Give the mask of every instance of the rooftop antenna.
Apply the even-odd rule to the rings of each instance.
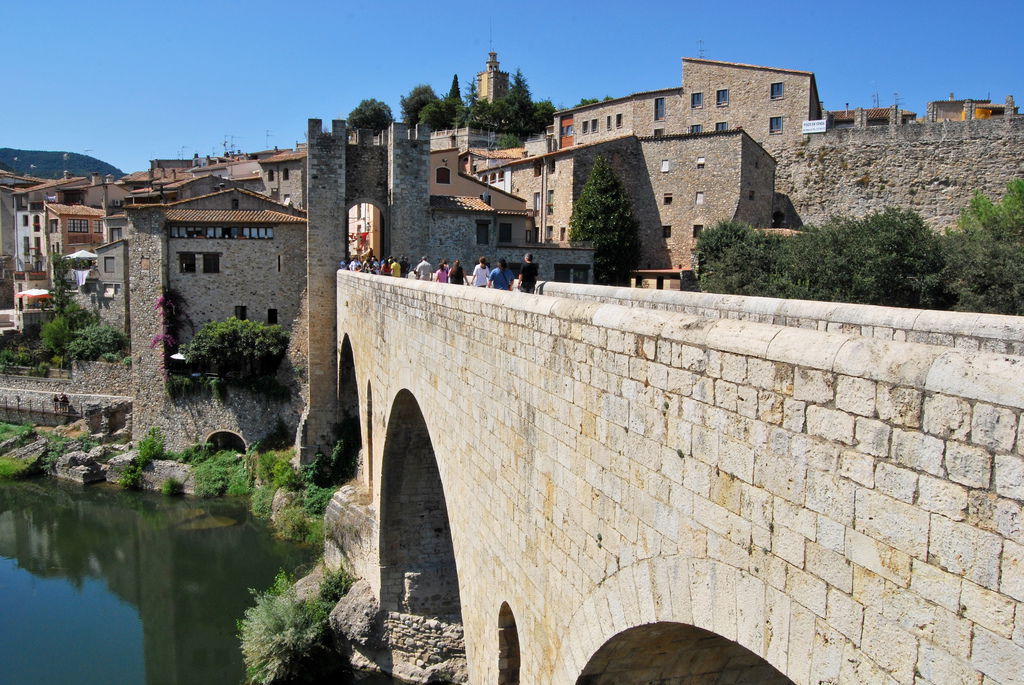
[[[901,101],[900,96],[898,92],[894,92],[893,97],[894,95],[894,106],[898,108],[900,107],[901,103]]]
[[[271,135],[272,132],[268,129],[266,130],[265,131],[265,148],[269,150],[269,139]]]
[[[492,24],[492,19],[493,18],[489,17],[489,51],[493,53],[493,45]]]
[[[704,41],[702,40],[698,40],[698,54],[701,59],[705,58]]]

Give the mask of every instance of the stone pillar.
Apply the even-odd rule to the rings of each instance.
[[[347,219],[345,203],[346,179],[346,125],[344,120],[333,120],[331,132],[323,132],[321,119],[309,119],[306,178],[307,226],[307,261],[308,365],[308,403],[302,418],[297,438],[300,458],[304,464],[310,462],[319,450],[328,453],[333,446],[338,404],[337,290],[336,277],[339,262],[345,259],[347,248]]]
[[[901,124],[900,110],[899,105],[895,104],[890,107],[889,116],[889,126],[897,126]]]
[[[1009,118],[1016,116],[1016,108],[1014,98],[1012,95],[1008,95],[1005,99],[1005,104],[1004,117]]]
[[[964,101],[964,116],[965,120],[973,120],[975,117],[975,102],[969,99]]]
[[[867,128],[867,117],[866,113],[862,107],[857,107],[854,112],[854,128]]]

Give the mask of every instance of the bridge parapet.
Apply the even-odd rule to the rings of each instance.
[[[866,337],[903,342],[915,342],[980,351],[1024,355],[1024,317],[877,306],[867,305],[663,290],[652,290],[591,285],[547,282],[538,285],[538,292],[547,295],[617,304],[635,308],[649,308],[691,314],[711,319],[727,318],[832,332],[857,334]]]
[[[417,398],[443,485],[459,578],[470,682],[498,682],[498,616],[504,602],[515,615],[523,683],[630,682],[590,662],[606,643],[637,627],[668,623],[694,626],[742,646],[794,682],[1017,682],[1024,665],[1024,512],[1023,357],[620,305],[578,298],[522,295],[342,272],[338,274],[339,332],[350,339],[360,391],[372,381],[376,414],[365,428],[380,436],[391,430],[387,409],[401,390]],[[373,485],[378,512],[385,448],[378,437],[365,480]],[[644,644],[643,634],[630,632],[631,644]]]

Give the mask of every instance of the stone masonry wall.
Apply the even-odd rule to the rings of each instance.
[[[862,216],[889,206],[913,209],[937,230],[952,226],[977,190],[994,199],[1001,198],[1010,180],[1024,178],[1024,116],[1006,119],[956,121],[834,130],[824,134],[808,135],[786,148],[774,152],[778,161],[776,191],[789,197],[803,223],[820,223],[835,215]],[[790,225],[796,225],[790,215]]]
[[[846,333],[884,340],[924,343],[962,349],[1018,355],[1024,355],[1024,317],[875,306],[853,304],[725,295],[709,293],[645,290],[559,283],[543,283],[537,290],[542,294],[691,314],[710,319],[734,319],[831,332]]]
[[[338,276],[338,332],[350,336],[359,389],[373,383],[374,405],[372,471],[360,474],[378,510],[389,409],[400,390],[411,392],[423,413],[442,481],[458,569],[470,682],[497,682],[499,610],[506,601],[516,617],[522,651],[521,682],[574,684],[593,654],[612,637],[630,628],[660,622],[691,624],[742,645],[797,683],[1013,683],[1024,668],[1024,442],[1022,385],[1023,358],[965,350],[551,297],[526,296],[340,272]]]

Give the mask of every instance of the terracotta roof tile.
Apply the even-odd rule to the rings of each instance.
[[[868,119],[887,119],[891,110],[889,107],[879,108],[865,108],[864,111]],[[837,110],[828,112],[836,121],[853,121],[855,117],[855,110]],[[912,116],[916,116],[916,113],[908,110],[900,110],[901,117]]]
[[[560,115],[568,112],[572,112],[626,101],[639,96],[646,96],[659,93],[681,92],[682,88],[678,86],[666,88],[640,91],[619,97],[579,106],[555,111],[555,115]]]
[[[282,153],[268,158],[257,160],[259,164],[269,164],[297,160],[306,158],[307,154],[305,151],[298,152]]]
[[[471,196],[446,196],[430,195],[430,208],[452,211],[477,211],[494,212],[495,208],[489,205],[479,198]]]
[[[703,58],[692,58],[684,57],[683,62],[695,62],[707,64],[763,70],[777,72],[789,73],[802,75],[813,76],[813,72],[807,71],[765,66],[723,61],[705,59]]]
[[[62,178],[50,180],[37,185],[22,189],[20,192],[27,192],[65,185],[81,184],[89,180],[84,177],[73,177],[69,179]]]
[[[96,216],[101,217],[105,216],[106,212],[102,209],[93,208],[83,205],[69,205],[54,203],[45,203],[46,209],[58,215]]]
[[[292,223],[305,223],[306,219],[271,210],[226,210],[204,209],[182,209],[168,209],[165,214],[168,221],[178,222],[211,223],[271,223],[275,224]]]

